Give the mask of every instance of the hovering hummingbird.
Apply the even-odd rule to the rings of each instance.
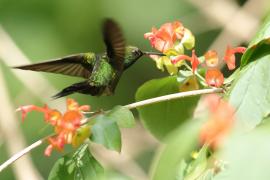
[[[94,52],[81,53],[64,57],[62,58],[33,64],[14,67],[14,68],[18,69],[56,73],[65,75],[81,77],[85,79],[84,81],[77,83],[71,85],[65,88],[57,94],[52,97],[54,98],[58,98],[69,95],[75,93],[89,94],[93,96],[109,95],[113,94],[120,78],[124,70],[128,68],[144,55],[158,55],[163,56],[163,53],[151,52],[142,52],[139,48],[132,46],[126,46],[124,37],[122,32],[119,26],[116,22],[111,19],[106,19],[103,24],[102,28],[103,32],[103,36],[104,42],[106,46],[106,52],[100,54],[92,53]]]

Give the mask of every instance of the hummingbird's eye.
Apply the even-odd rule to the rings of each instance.
[[[134,55],[137,59],[138,58],[142,56],[142,52],[138,49],[132,49],[132,52],[131,50],[133,57]]]
[[[133,52],[132,53],[138,56],[142,53],[141,52],[139,49],[135,49],[131,51]]]

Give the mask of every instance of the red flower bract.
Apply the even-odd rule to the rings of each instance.
[[[42,108],[43,107],[38,107],[34,105],[25,105],[27,106],[22,106],[16,109],[16,111],[21,111],[22,113],[22,121],[24,122],[26,116],[28,112],[33,111],[43,112],[45,117],[43,118],[47,119],[48,117],[48,109],[46,105]]]
[[[197,56],[196,57],[195,50],[192,50],[192,57],[190,57],[186,55],[179,55],[174,58],[174,60],[173,58],[171,62],[174,64],[175,64],[182,60],[187,60],[191,62],[192,69],[193,73],[197,68],[200,63]]]
[[[79,106],[79,105],[75,100],[71,99],[67,99],[67,111],[63,114],[57,110],[53,109],[50,109],[50,108],[46,106],[42,107],[38,107],[33,105],[23,106],[17,109],[21,111],[22,111],[22,119],[24,120],[25,117],[28,112],[33,111],[38,111],[44,113],[44,117],[45,121],[53,126],[54,126],[55,134],[57,134],[52,137],[48,138],[49,145],[46,149],[44,153],[46,156],[50,156],[51,153],[53,149],[60,151],[64,150],[63,149],[65,144],[71,144],[73,138],[76,133],[77,129],[80,128],[81,124],[80,122],[84,116],[83,117],[82,111],[88,111],[90,110],[90,106],[85,105],[83,106]]]
[[[231,70],[235,69],[235,54],[238,53],[243,53],[247,50],[246,49],[245,47],[240,47],[232,48],[228,45],[225,53],[224,60],[226,63],[229,70]]]
[[[206,71],[205,77],[206,83],[210,86],[214,87],[218,87],[222,86],[224,81],[224,77],[220,70],[216,69],[210,69]]]

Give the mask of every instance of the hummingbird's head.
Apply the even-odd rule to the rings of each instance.
[[[164,54],[157,52],[144,52],[142,51],[138,48],[134,46],[128,46],[126,47],[125,58],[124,65],[124,69],[126,69],[134,63],[141,57],[145,55],[147,56],[152,55],[164,56]]]
[[[132,59],[136,60],[140,58],[142,55],[143,57],[143,52],[138,48],[134,46],[129,46],[127,47],[129,52],[127,52],[127,54],[130,53]]]
[[[125,56],[124,65],[124,69],[126,69],[134,63],[142,56],[144,55],[142,51],[138,48],[134,46],[127,46],[126,49]]]

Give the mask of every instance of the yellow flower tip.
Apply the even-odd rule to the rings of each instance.
[[[184,54],[185,50],[184,52],[184,47],[182,43],[178,41],[177,40],[177,44],[176,42],[174,48],[177,53],[173,54],[175,55]]]
[[[167,56],[176,56],[180,54],[183,54],[184,53],[184,49],[182,44],[179,42],[177,43],[176,43],[174,48],[169,49],[163,53]],[[182,46],[182,50],[180,50],[181,48]],[[177,48],[175,47],[178,46]]]
[[[184,36],[181,42],[184,46],[185,48],[189,49],[193,49],[195,45],[195,38],[191,31],[189,29],[185,28]]]
[[[166,65],[172,65],[170,58],[166,56],[165,56],[161,58],[165,66]]]
[[[205,61],[207,66],[210,67],[216,67],[218,65],[219,61],[217,52],[213,50],[211,50],[207,51],[204,55]]]
[[[191,154],[191,156],[193,159],[197,159],[199,155],[199,152],[197,151],[193,151]]]
[[[180,85],[179,90],[180,92],[184,92],[188,91],[197,90],[199,89],[199,86],[196,76],[191,76],[187,79]]]
[[[162,61],[170,75],[174,75],[177,74],[178,70],[178,68],[173,64],[172,63],[169,57],[165,56],[163,58],[162,56]]]
[[[178,71],[178,68],[171,64],[172,65],[166,65],[166,68],[169,74],[172,75],[176,75]]]
[[[79,147],[87,138],[88,140],[88,136],[89,138],[91,134],[91,126],[87,125],[80,127],[76,132],[72,139],[72,143],[71,141],[72,146],[76,148],[77,147]]]
[[[159,58],[155,60],[156,64],[156,67],[161,70],[164,71],[164,66],[163,68],[164,64],[164,61],[163,63],[162,58]]]
[[[67,109],[70,110],[76,110],[79,106],[79,105],[74,99],[68,98],[66,99]]]
[[[166,56],[162,56],[164,57],[155,58],[154,60],[156,63],[156,67],[162,71],[164,71],[164,66],[165,66],[170,75],[174,75],[178,73],[177,72],[178,70],[176,66],[172,64],[170,58]]]

